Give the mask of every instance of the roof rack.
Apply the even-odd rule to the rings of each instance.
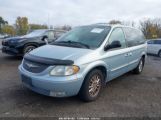
[[[106,25],[111,26],[122,26],[122,24],[117,23],[119,24],[115,24],[103,23],[96,23],[91,25],[104,25],[108,26]]]

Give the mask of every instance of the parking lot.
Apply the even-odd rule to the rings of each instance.
[[[17,67],[21,62],[22,58],[15,57],[3,54],[0,50],[0,117],[10,117],[12,116],[17,117],[28,116],[37,117],[35,116],[42,117],[52,116],[57,117],[101,117],[141,117],[146,116],[153,117],[157,117],[161,116],[161,59],[155,56],[148,56],[143,73],[140,75],[133,75],[132,73],[128,73],[108,83],[107,84],[103,92],[100,97],[96,101],[89,103],[85,103],[80,100],[77,96],[68,98],[54,98],[40,95],[29,90],[23,87],[20,80]]]

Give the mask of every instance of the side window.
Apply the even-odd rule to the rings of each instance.
[[[125,48],[126,46],[126,42],[124,34],[122,29],[121,28],[117,28],[113,30],[110,36],[109,40],[109,44],[110,44],[114,41],[120,41],[121,45],[121,48]]]
[[[154,44],[160,44],[161,46],[161,40],[154,40]]]
[[[146,43],[151,44],[155,43],[151,40],[150,40]]]
[[[126,35],[126,39],[129,47],[140,45],[145,43],[145,39],[143,33],[140,31],[135,29],[129,28],[123,28],[124,31]]]
[[[161,46],[161,40],[158,40],[158,42]]]
[[[47,34],[49,40],[53,40],[54,38],[54,32],[52,31],[48,31]]]

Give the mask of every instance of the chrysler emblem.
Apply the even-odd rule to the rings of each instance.
[[[40,67],[31,63],[25,63],[29,68],[33,68]]]

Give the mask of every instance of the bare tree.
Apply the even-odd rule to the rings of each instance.
[[[140,28],[144,34],[147,39],[157,38],[161,37],[161,19],[146,19],[148,20],[140,21]]]
[[[135,27],[136,27],[136,23],[133,21],[122,21],[121,24],[126,26]]]
[[[122,22],[118,20],[113,20],[109,21],[109,24],[121,24]]]
[[[124,21],[116,20],[112,20],[108,23],[111,24],[119,24],[127,26],[135,27],[135,22],[133,21]]]

